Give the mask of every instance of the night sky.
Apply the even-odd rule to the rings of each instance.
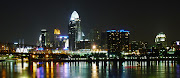
[[[164,1],[153,0],[145,1],[131,0],[133,1],[127,0],[120,0],[116,1],[110,0],[108,1],[104,0],[100,1],[86,0],[79,1],[75,0],[63,0],[65,1],[60,0],[56,1],[48,0],[49,1],[42,0],[38,0],[34,1],[30,0],[24,0],[20,1],[16,0],[0,0],[0,24],[1,28],[0,33],[1,33],[0,42],[18,42],[19,39],[24,39],[26,44],[35,44],[38,38],[41,33],[40,30],[45,27],[50,33],[53,33],[53,28],[57,28],[61,30],[61,35],[67,35],[68,23],[72,12],[75,10],[79,13],[81,20],[82,31],[87,35],[90,29],[97,28],[102,30],[117,29],[121,29],[130,30],[130,40],[137,40],[146,41],[153,45],[155,36],[160,32],[164,32],[166,34],[168,43],[171,41],[180,40],[179,32],[180,26],[180,3],[171,0],[167,1],[163,0]]]

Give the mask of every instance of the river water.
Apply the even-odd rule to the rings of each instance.
[[[11,61],[7,61],[5,62],[0,62],[0,78],[180,78],[180,65],[173,61],[159,61],[141,62],[139,63],[135,61],[134,62],[132,61],[120,63],[118,62],[94,62],[90,63],[86,62],[43,62],[32,62],[30,65],[29,62],[23,62]]]

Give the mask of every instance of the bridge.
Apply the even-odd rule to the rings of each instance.
[[[69,57],[70,54],[53,53],[23,53],[7,52],[1,52],[0,55],[0,57],[6,57],[6,59],[1,59],[0,60],[1,61],[9,60],[7,59],[9,56],[13,56],[12,55],[18,58],[19,59],[23,60],[22,61],[22,63],[24,58],[28,58],[28,60],[29,62],[34,61],[61,61],[68,62],[83,61],[87,62],[92,61],[163,61],[170,60],[177,61],[178,59],[178,58],[174,56],[160,57],[145,57],[143,56],[139,57],[135,56],[120,58],[107,58],[109,57],[101,58],[89,58],[73,57]],[[13,59],[12,57],[11,59]]]

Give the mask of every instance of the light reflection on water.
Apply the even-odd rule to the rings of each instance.
[[[12,62],[8,61],[10,62],[0,62],[0,77],[3,78],[120,78],[143,77],[148,77],[167,78],[180,78],[180,65],[173,61],[159,61],[142,62],[130,61],[121,63],[119,62],[94,62],[90,63],[86,62],[56,62],[50,61],[52,62],[31,62],[31,64],[28,63],[30,62],[23,62],[23,64],[20,62]]]

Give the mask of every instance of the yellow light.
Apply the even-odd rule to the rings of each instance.
[[[46,77],[49,78],[49,64],[50,63],[46,62]]]
[[[94,45],[93,44],[92,49],[96,49],[96,45]]]
[[[58,29],[54,29],[54,34],[60,35],[58,34],[60,34],[60,30]]]
[[[46,57],[49,57],[49,55],[46,55]]]
[[[32,55],[32,58],[35,58],[35,55]]]

